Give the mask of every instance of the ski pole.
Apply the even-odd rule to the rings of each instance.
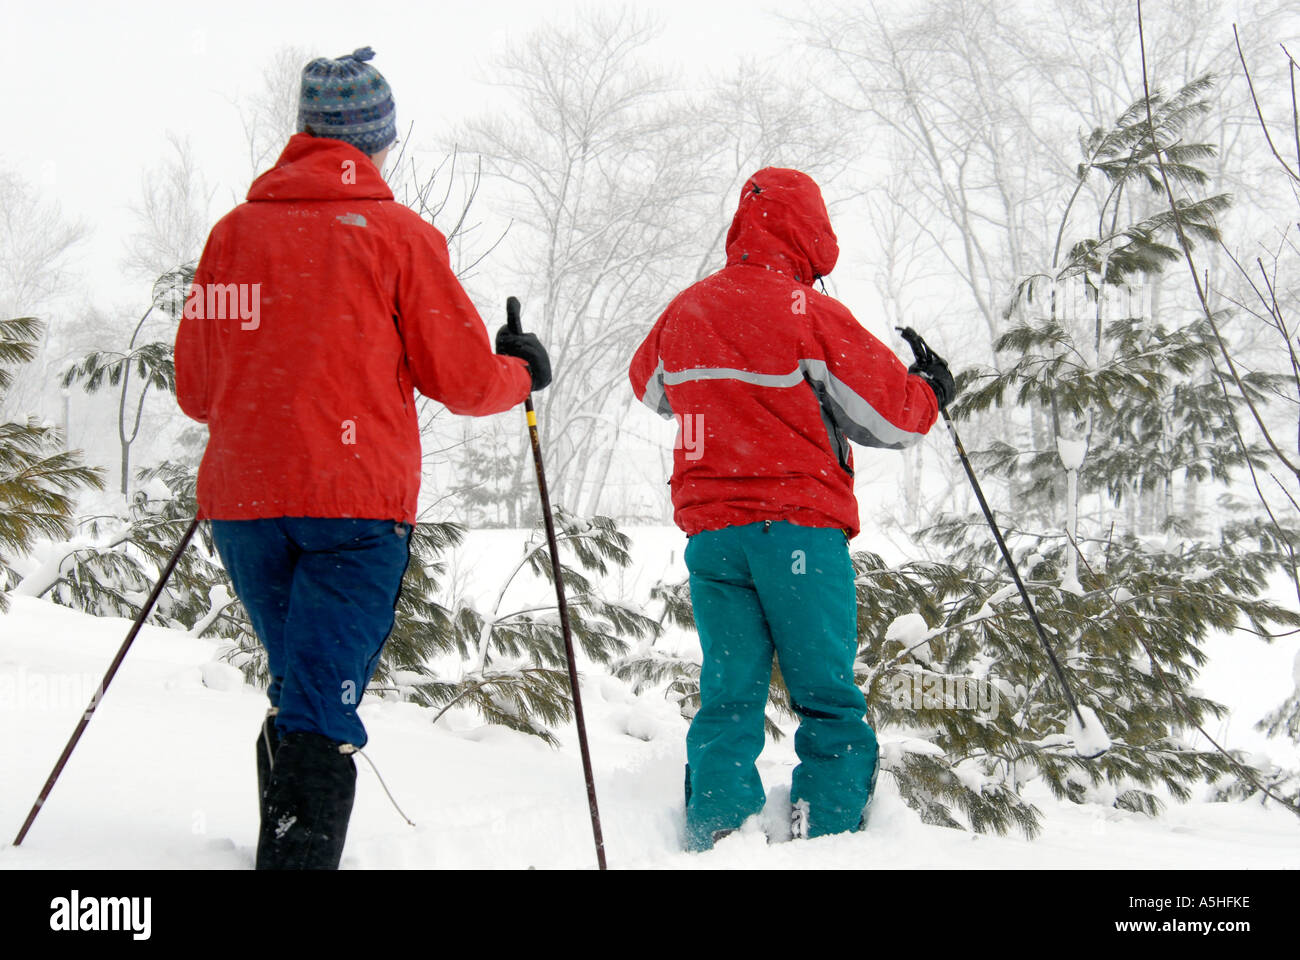
[[[1030,619],[1045,650],[1067,702],[1079,724],[1080,737],[1076,737],[1076,754],[1087,759],[1098,757],[1109,749],[1110,743],[1091,710],[1092,722],[1085,721],[1079,705],[1067,680],[1065,673],[1050,644],[1043,626],[985,497],[952,419],[943,403],[939,409],[977,499],[1022,599]],[[918,362],[941,360],[918,333],[910,327],[896,327],[902,337],[911,347]],[[1081,746],[1079,741],[1086,737],[1089,742]],[[1084,754],[1085,749],[1092,751]]]
[[[74,732],[61,754],[13,843],[15,847],[21,844],[57,780],[126,655],[130,647],[157,601],[165,585],[197,529],[199,519],[196,514],[174,551],[97,689],[93,695]]]
[[[599,870],[606,870],[606,861],[595,787],[581,700],[558,548],[545,474],[535,411],[530,392],[525,401],[525,407],[536,471],[545,528],[547,537],[566,656],[580,750],[584,771],[591,822]],[[520,301],[512,296],[507,299],[507,326],[512,333],[523,333],[520,315]]]

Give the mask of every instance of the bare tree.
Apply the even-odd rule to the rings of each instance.
[[[70,261],[73,250],[87,237],[88,230],[84,222],[65,219],[56,201],[41,200],[31,184],[11,173],[0,172],[0,319],[46,314],[70,288]],[[0,421],[22,418],[42,408],[41,394],[47,385],[44,370],[49,351],[49,324],[44,324],[39,332],[32,360],[14,371],[11,382],[0,398]]]
[[[0,171],[0,312],[11,314],[40,312],[59,294],[66,292],[70,253],[87,236],[88,230],[83,221],[65,219],[57,202],[39,199],[32,185],[12,173]]]
[[[129,493],[134,444],[156,439],[161,420],[178,420],[174,406],[168,403],[165,412],[148,410],[149,393],[174,393],[172,350],[174,329],[210,225],[208,210],[213,195],[198,170],[189,143],[169,133],[171,156],[144,174],[140,198],[131,208],[138,228],[126,241],[122,267],[152,283],[149,305],[136,316],[118,314],[107,321],[101,319],[101,307],[93,306],[81,323],[91,322],[98,332],[90,349],[64,370],[60,379],[65,390],[78,383],[90,394],[111,386],[117,401],[117,427],[120,456],[119,489],[123,496]]]
[[[213,194],[197,167],[189,142],[169,133],[171,156],[145,173],[142,180],[140,199],[130,208],[138,228],[127,241],[122,266],[141,279],[151,281],[183,264],[198,259],[211,224],[208,212]]]
[[[510,244],[524,297],[525,315],[551,351],[557,373],[554,385],[538,398],[556,502],[576,512],[591,513],[600,509],[627,403],[626,360],[683,274],[692,223],[684,200],[696,188],[690,129],[680,122],[680,105],[667,95],[669,79],[645,66],[644,47],[655,36],[651,23],[626,11],[612,12],[602,9],[570,28],[547,24],[505,55],[497,70],[519,107],[515,114],[474,119],[461,131],[457,141],[483,157],[485,175],[505,187],[513,222]],[[516,490],[526,490],[528,459],[519,448]]]
[[[965,294],[963,308],[981,318],[988,347],[1002,330],[1010,293],[1020,277],[1048,266],[1041,254],[1059,229],[1056,184],[1075,180],[1080,140],[1142,97],[1140,65],[1129,0],[1067,0],[1049,5],[971,0],[925,0],[903,15],[882,13],[875,5],[844,7],[801,25],[809,44],[833,63],[823,91],[860,115],[877,153],[886,151],[895,176],[886,195],[928,240],[929,254],[947,267]],[[1210,24],[1225,19],[1222,0],[1193,0],[1161,9],[1162,39],[1152,54],[1166,83],[1180,86],[1205,73],[1226,73],[1232,69],[1232,39],[1210,29],[1185,30],[1185,23]],[[1242,159],[1233,149],[1246,117],[1244,100],[1222,93],[1218,105],[1188,135],[1217,145],[1216,186],[1242,195],[1259,179],[1245,171],[1233,179]],[[1123,216],[1135,221],[1157,209],[1150,197],[1137,192],[1127,198]],[[1256,3],[1257,16],[1265,21],[1277,17],[1268,4]],[[1105,208],[1106,196],[1095,196],[1079,210]],[[1083,184],[1084,192],[1102,189],[1101,185]]]
[[[254,177],[268,169],[297,128],[297,111],[301,72],[312,56],[306,48],[295,46],[281,46],[263,70],[261,87],[237,105],[247,144],[250,176]]]
[[[1219,249],[1233,267],[1227,278],[1207,269],[1187,238],[1191,232],[1180,211],[1184,199],[1175,192],[1178,185],[1167,150],[1156,153],[1165,200],[1174,217],[1180,249],[1188,267],[1189,283],[1219,349],[1214,368],[1224,392],[1241,402],[1243,423],[1234,423],[1240,448],[1247,449],[1247,437],[1255,432],[1271,454],[1259,468],[1247,461],[1255,491],[1268,515],[1273,532],[1291,553],[1291,579],[1300,600],[1300,544],[1291,528],[1300,509],[1300,383],[1300,359],[1295,314],[1300,301],[1300,283],[1294,263],[1300,255],[1300,239],[1296,235],[1296,212],[1300,207],[1300,103],[1295,92],[1300,82],[1300,66],[1283,44],[1286,73],[1282,86],[1291,92],[1281,121],[1269,119],[1266,91],[1238,36],[1237,52],[1246,89],[1257,119],[1255,151],[1266,158],[1275,178],[1291,196],[1291,204],[1274,216],[1268,236],[1250,236],[1243,242],[1219,241]],[[1226,326],[1234,316],[1243,318],[1246,327],[1267,338],[1271,348],[1262,356],[1232,337]],[[1261,390],[1254,380],[1262,373],[1272,375],[1268,390]],[[1284,412],[1281,421],[1274,411],[1279,405]],[[1260,219],[1254,229],[1269,221]]]
[[[904,191],[890,198],[928,241],[930,256],[947,264],[968,295],[991,343],[998,331],[1003,297],[1023,265],[1026,230],[1040,192],[1028,173],[1039,166],[1037,144],[1018,135],[1022,118],[1037,113],[1033,91],[1024,84],[1024,67],[1005,55],[1002,5],[984,0],[942,0],[921,5],[911,17],[883,16],[874,4],[819,18],[803,26],[810,46],[828,55],[837,67],[824,93],[862,116],[876,146],[894,150],[891,159]]]
[[[692,244],[698,254],[692,279],[700,279],[723,266],[723,244],[745,179],[764,166],[793,167],[811,175],[824,187],[838,183],[855,161],[846,121],[851,118],[841,105],[822,96],[798,62],[767,66],[751,61],[742,62],[734,72],[717,77],[693,101],[683,121],[696,133],[693,154],[697,159],[696,218],[708,228]]]
[[[455,513],[456,519],[475,525],[518,526],[520,501],[512,443],[519,436],[516,422],[508,430],[502,417],[470,418],[450,416],[444,406],[419,395],[416,402],[423,448],[422,461],[428,488],[442,493],[422,509],[421,520]],[[444,233],[455,276],[466,284],[499,247],[511,227],[488,233],[475,207],[482,181],[482,158],[470,161],[456,148],[432,163],[422,161],[408,151],[413,125],[409,126],[388,178],[398,199]]]

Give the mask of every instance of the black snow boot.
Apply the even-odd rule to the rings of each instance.
[[[266,796],[269,785],[272,765],[279,745],[279,735],[275,723],[275,717],[278,713],[278,708],[270,708],[259,731],[256,746],[256,763],[260,819],[263,823],[266,818]]]
[[[335,741],[317,733],[294,731],[281,736],[268,785],[257,851],[256,867],[260,870],[304,869],[327,870],[338,869],[354,799],[356,773],[352,745]]]

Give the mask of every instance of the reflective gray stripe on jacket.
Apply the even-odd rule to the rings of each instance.
[[[731,368],[696,368],[664,374],[663,379],[666,385],[676,385],[687,382],[701,380],[715,380],[732,379],[759,386],[782,388],[786,388],[798,385],[804,378],[799,368],[785,375],[762,374]]]
[[[824,361],[804,358],[798,364],[804,376],[813,387],[824,410],[828,410],[836,425],[853,441],[865,446],[892,449],[901,449],[916,443],[923,435],[901,429],[890,422],[864,399],[830,371]]]
[[[662,357],[645,386],[642,398],[643,403],[665,419],[671,419],[674,414],[665,392],[665,371]]]
[[[823,360],[801,359],[795,369],[786,374],[764,374],[732,368],[696,368],[666,373],[662,359],[646,386],[644,402],[662,416],[671,418],[672,410],[664,391],[665,386],[708,380],[734,380],[761,387],[790,388],[807,381],[817,397],[832,444],[843,463],[846,459],[837,429],[851,440],[865,446],[899,450],[917,442],[923,435],[901,429],[890,422],[865,400],[831,372]]]

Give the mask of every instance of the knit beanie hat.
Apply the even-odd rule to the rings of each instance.
[[[388,83],[380,73],[366,62],[374,58],[374,51],[368,46],[336,59],[318,58],[303,67],[298,112],[298,131],[346,142],[368,155],[376,154],[396,140],[395,103]]]

